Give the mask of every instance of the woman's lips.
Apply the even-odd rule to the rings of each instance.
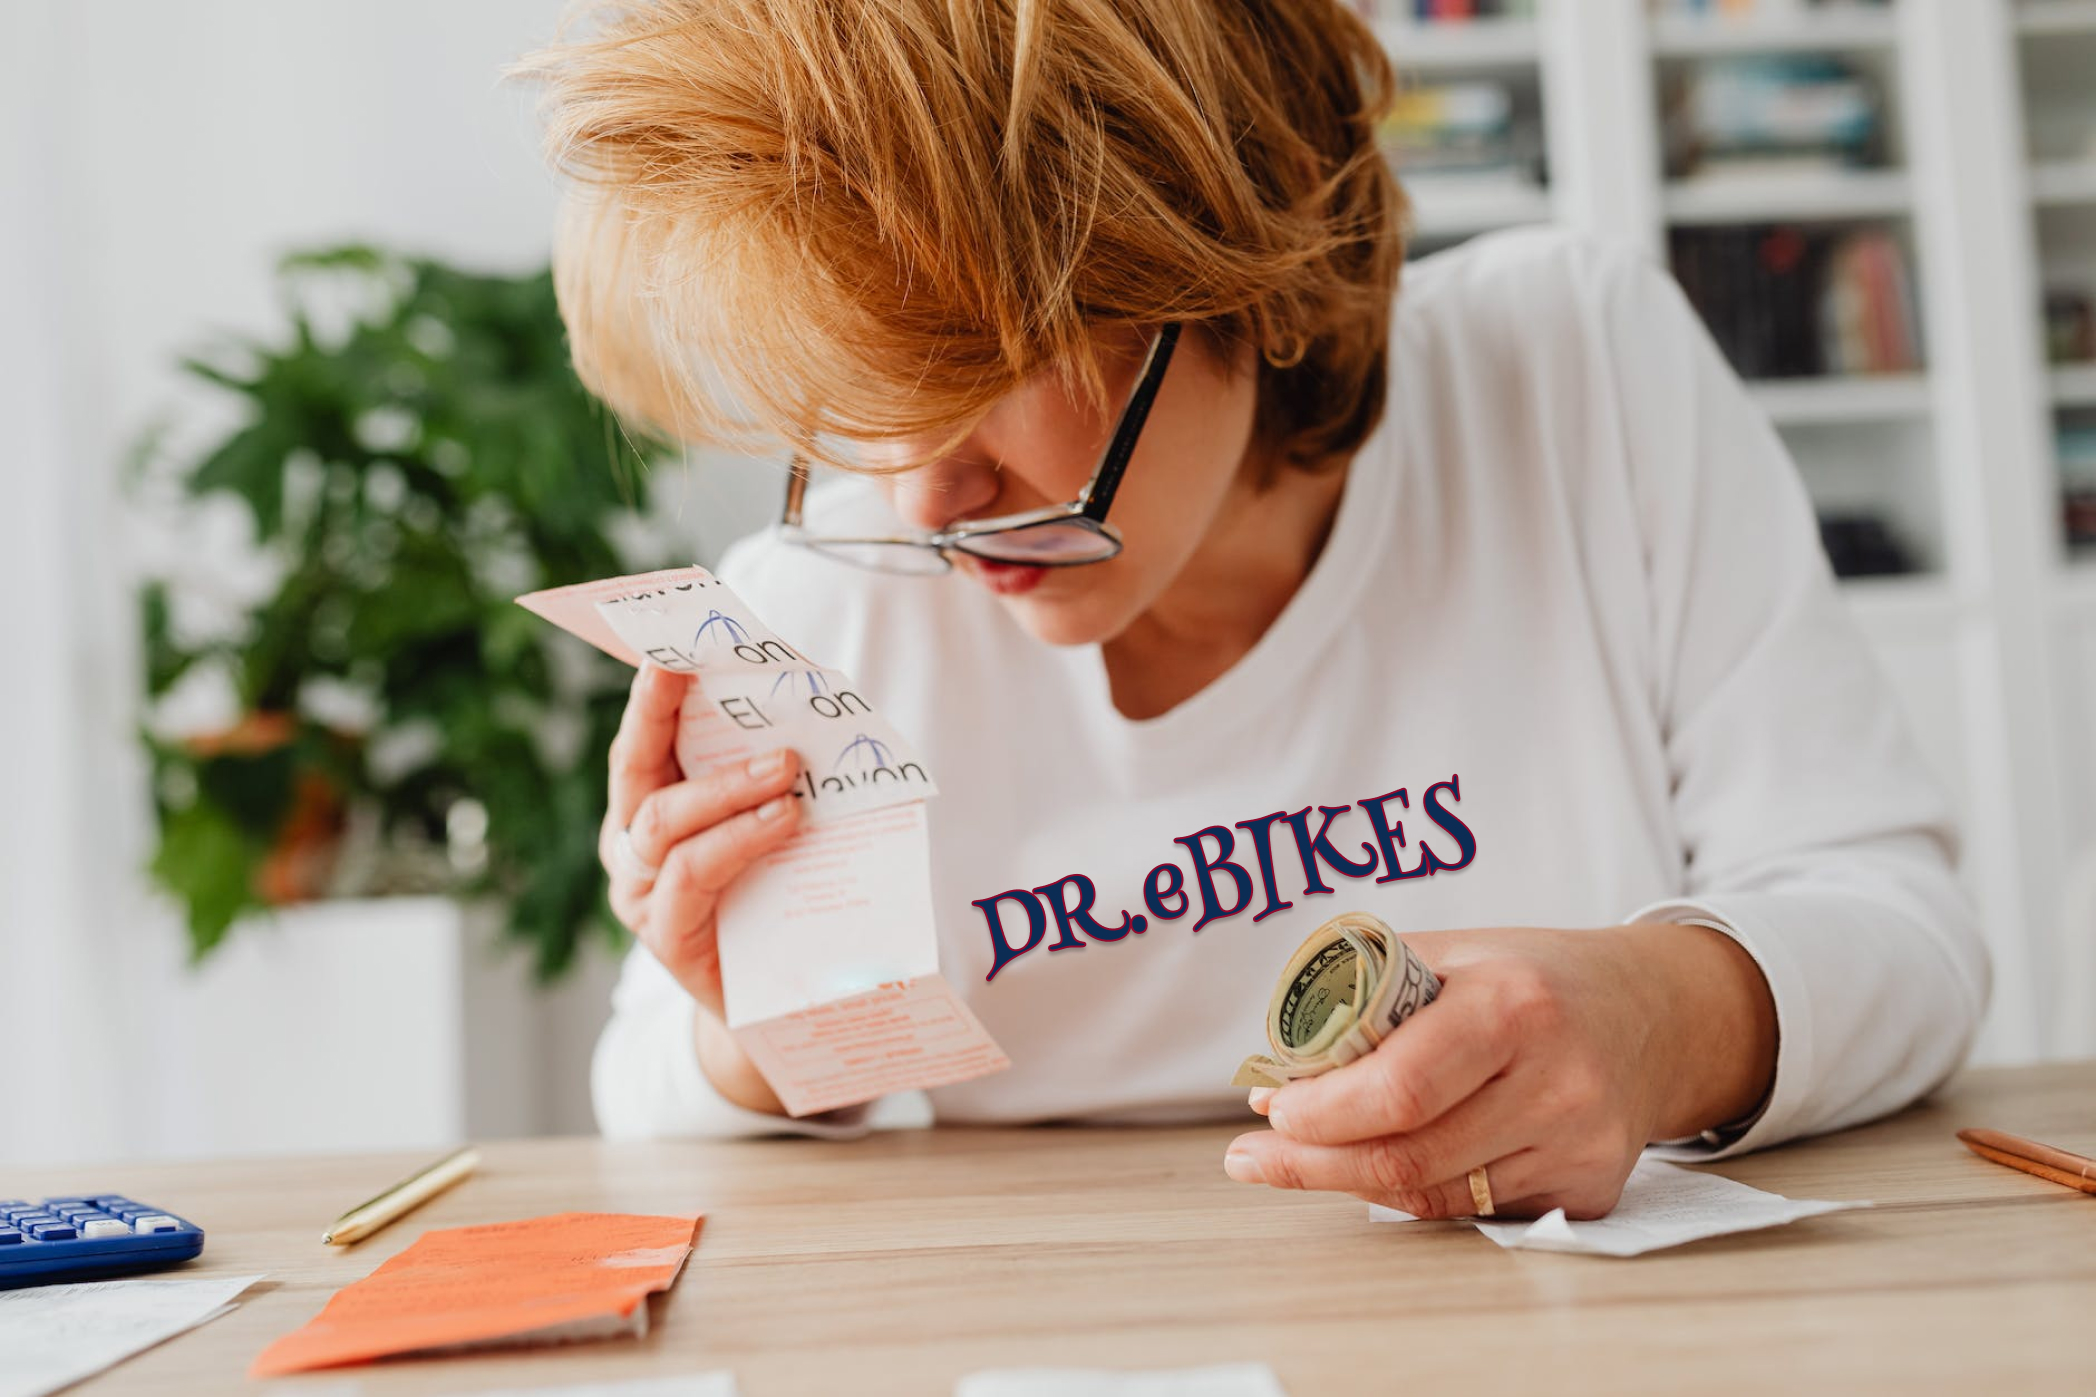
[[[1041,582],[1049,570],[1041,566],[998,562],[970,555],[967,562],[979,580],[993,592],[1002,595],[1016,595],[1029,591]]]

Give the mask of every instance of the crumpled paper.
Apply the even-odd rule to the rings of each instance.
[[[1785,1198],[1717,1175],[1687,1169],[1649,1156],[1641,1159],[1626,1182],[1620,1201],[1606,1218],[1572,1222],[1560,1208],[1533,1220],[1465,1219],[1501,1247],[1626,1258],[1715,1236],[1768,1228],[1832,1211],[1871,1206],[1866,1202],[1842,1202]],[[1412,1214],[1371,1204],[1370,1219],[1391,1222],[1418,1221]]]

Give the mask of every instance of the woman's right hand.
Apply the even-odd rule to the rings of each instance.
[[[754,862],[789,839],[799,826],[799,802],[790,792],[798,770],[798,756],[789,747],[758,754],[744,766],[725,766],[687,780],[675,756],[674,739],[682,707],[695,678],[648,664],[635,676],[618,733],[611,746],[608,810],[600,833],[600,858],[610,877],[610,901],[614,912],[703,1010],[700,1050],[712,1076],[726,1038],[715,918],[722,892]]]

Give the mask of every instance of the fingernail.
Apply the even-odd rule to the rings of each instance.
[[[1225,1156],[1225,1171],[1228,1177],[1237,1182],[1254,1184],[1263,1183],[1263,1171],[1258,1160],[1248,1152],[1230,1151]]]
[[[747,764],[746,770],[750,777],[760,779],[774,776],[784,769],[789,754],[787,749],[779,749],[750,759]]]
[[[792,798],[787,796],[776,797],[762,805],[757,812],[758,818],[763,821],[772,821],[784,816],[792,808]]]
[[[1278,1089],[1259,1087],[1254,1087],[1248,1093],[1247,1104],[1255,1113],[1266,1114],[1268,1104]]]

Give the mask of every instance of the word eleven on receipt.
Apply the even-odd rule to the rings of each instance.
[[[846,675],[813,663],[761,623],[745,603],[711,573],[695,566],[539,592],[518,598],[520,604],[621,660],[696,675],[678,722],[674,752],[687,779],[780,746],[791,746],[801,758],[801,827],[792,839],[752,866],[725,891],[717,914],[718,947],[728,1027],[794,1117],[858,1103],[892,1092],[945,1085],[1004,1069],[1010,1061],[938,971],[924,800],[937,788],[904,739],[869,706]]]

